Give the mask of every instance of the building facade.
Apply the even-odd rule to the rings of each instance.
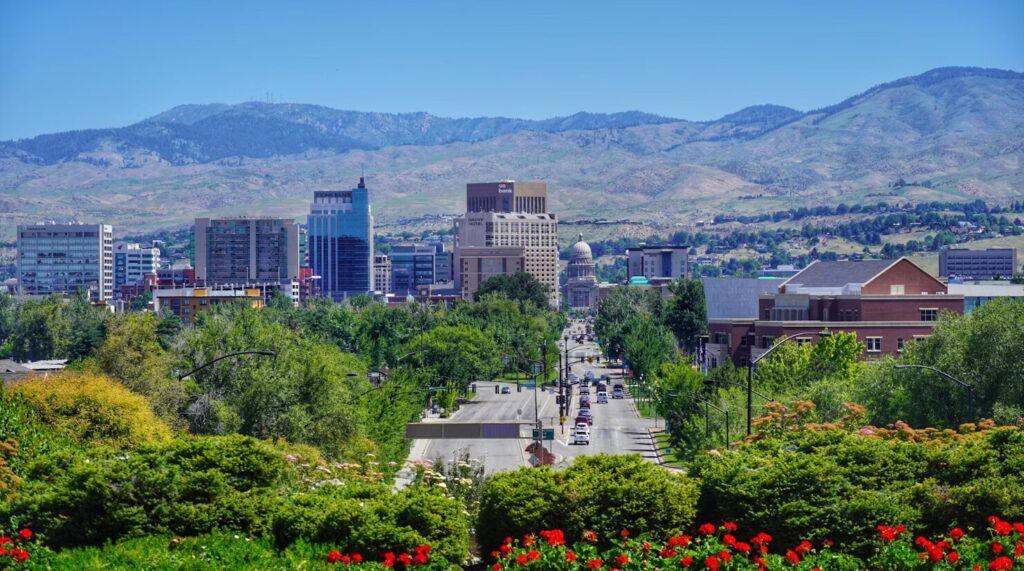
[[[510,248],[522,248],[524,265],[521,271],[528,273],[544,285],[548,293],[548,300],[551,307],[558,307],[559,294],[558,273],[558,249],[557,220],[554,214],[507,213],[489,212],[470,212],[463,218],[456,221],[456,264],[459,268],[460,279],[464,271],[462,259],[471,248],[474,252],[473,256],[479,257],[479,248],[495,248],[505,252]],[[479,284],[474,282],[460,282],[456,285],[467,299],[471,298]],[[504,254],[498,257],[508,257]]]
[[[138,285],[144,283],[146,276],[154,273],[159,268],[160,260],[160,249],[153,247],[145,248],[136,243],[119,242],[114,243],[113,249],[114,263],[114,285],[115,291],[120,291],[125,285]]]
[[[195,222],[195,269],[197,282],[204,285],[263,283],[284,280],[298,280],[300,263],[299,250],[299,226],[294,220],[270,218],[239,218],[197,218]]]
[[[323,295],[338,301],[354,295],[366,294],[374,290],[374,268],[373,219],[366,184],[361,176],[357,187],[351,190],[335,191],[315,191],[307,224],[309,262],[315,273],[320,276],[320,289]]]
[[[596,310],[598,301],[598,286],[593,258],[591,249],[580,233],[578,242],[573,245],[567,267],[567,282],[565,286],[565,298],[569,311],[589,311]]]
[[[374,291],[383,294],[387,294],[392,293],[392,272],[391,263],[388,255],[384,254],[374,254]]]
[[[436,283],[435,277],[436,263],[436,247],[428,244],[397,244],[392,247],[388,256],[390,261],[391,273],[391,285],[390,292],[404,295],[416,292],[421,285],[430,285]]]
[[[158,289],[153,291],[153,308],[156,313],[165,309],[176,316],[186,325],[192,325],[196,315],[209,307],[223,303],[232,303],[239,300],[244,300],[253,308],[264,308],[264,292],[259,288],[235,288],[218,290],[202,287],[194,288]]]
[[[637,277],[644,277],[652,284],[658,281],[672,281],[688,276],[688,253],[689,247],[684,245],[663,245],[661,246],[645,246],[627,249],[627,280]]]
[[[526,256],[524,247],[465,247],[457,250],[459,254],[458,261],[457,288],[463,300],[471,300],[482,282],[492,277],[526,271]]]
[[[983,250],[975,250],[960,248],[948,248],[940,251],[939,260],[939,276],[944,277],[956,277],[983,280],[988,280],[1001,277],[1005,279],[1013,275],[1018,269],[1016,248],[990,248]]]
[[[950,294],[962,295],[964,299],[964,313],[968,314],[987,303],[999,299],[1011,299],[1024,300],[1024,284],[1012,284],[1005,281],[986,281],[962,283],[951,281],[947,286]]]
[[[509,212],[540,214],[547,212],[547,183],[506,181],[483,183],[471,183],[467,185],[467,212]]]
[[[798,343],[816,343],[820,332],[853,332],[865,346],[864,358],[900,353],[907,343],[930,335],[941,312],[964,313],[964,296],[949,293],[947,286],[907,259],[879,260],[826,262],[816,261],[777,287],[779,291],[759,296],[756,318],[709,318],[709,341],[705,350],[709,366],[719,366],[729,358],[738,366],[743,366],[769,350],[777,340],[793,335]]]
[[[36,224],[32,225],[19,225],[17,231],[17,274],[19,291],[25,295],[72,294],[83,288],[89,291],[90,298],[96,301],[107,301],[112,299],[114,290],[114,264],[112,226],[103,224]]]

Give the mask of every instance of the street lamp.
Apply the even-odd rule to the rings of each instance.
[[[276,352],[265,350],[246,350],[223,355],[212,360],[183,374],[179,375],[179,381],[224,359],[245,355],[255,355],[268,356],[276,358]]]
[[[974,420],[974,390],[973,386],[949,374],[944,371],[934,367],[925,365],[905,364],[893,364],[894,369],[901,369],[916,368],[928,370],[936,373],[963,387],[967,390],[968,399],[969,419],[972,423]]]
[[[803,335],[817,335],[820,337],[827,337],[831,335],[831,332],[827,331],[812,331],[795,333],[773,343],[774,344],[763,353],[757,357],[749,360],[748,364],[747,387],[747,416],[746,431],[749,437],[752,433],[753,385],[753,373],[755,364],[769,355],[775,350],[780,347],[787,341]]]

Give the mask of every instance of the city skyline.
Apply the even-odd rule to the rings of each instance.
[[[767,6],[746,1],[718,7],[652,3],[639,10],[626,10],[614,3],[533,3],[465,9],[457,4],[377,6],[308,3],[300,13],[269,5],[189,3],[143,7],[124,2],[108,2],[103,10],[72,3],[5,2],[0,13],[0,141],[76,129],[125,126],[180,104],[266,100],[317,104],[342,109],[387,112],[423,111],[447,117],[504,116],[535,119],[569,115],[577,111],[611,112],[637,109],[680,119],[710,120],[750,105],[772,103],[809,111],[893,78],[917,74],[936,67],[960,65],[1020,70],[1024,67],[1024,40],[1019,32],[1024,4],[1003,1],[928,3],[915,1],[896,4],[877,2],[820,6],[802,2]],[[544,97],[536,97],[536,85],[544,85]]]

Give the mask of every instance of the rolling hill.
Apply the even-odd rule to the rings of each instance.
[[[976,68],[941,68],[871,88],[834,105],[806,112],[775,105],[756,105],[708,122],[685,121],[637,112],[575,115],[538,121],[503,118],[443,118],[424,113],[394,114],[341,111],[313,105],[251,103],[178,106],[132,126],[69,132],[0,143],[0,239],[11,239],[14,224],[43,219],[108,220],[119,234],[183,224],[198,215],[257,214],[300,216],[307,211],[313,189],[350,187],[365,169],[378,221],[392,223],[404,217],[461,211],[466,182],[507,178],[548,181],[554,209],[564,218],[627,218],[656,228],[681,224],[719,212],[754,212],[836,202],[1021,199],[1024,189],[1024,73]]]

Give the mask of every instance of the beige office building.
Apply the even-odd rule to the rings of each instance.
[[[195,222],[195,257],[196,281],[204,285],[225,284],[241,284],[257,282],[277,282],[281,280],[296,280],[299,276],[299,225],[292,219],[232,217],[234,218],[197,218]]]
[[[465,217],[456,221],[456,247],[455,254],[459,280],[457,285],[464,299],[471,299],[482,280],[502,273],[527,272],[547,287],[550,307],[557,308],[559,303],[558,280],[558,240],[556,215],[549,213],[483,212],[468,212]],[[522,257],[522,267],[515,262]]]

